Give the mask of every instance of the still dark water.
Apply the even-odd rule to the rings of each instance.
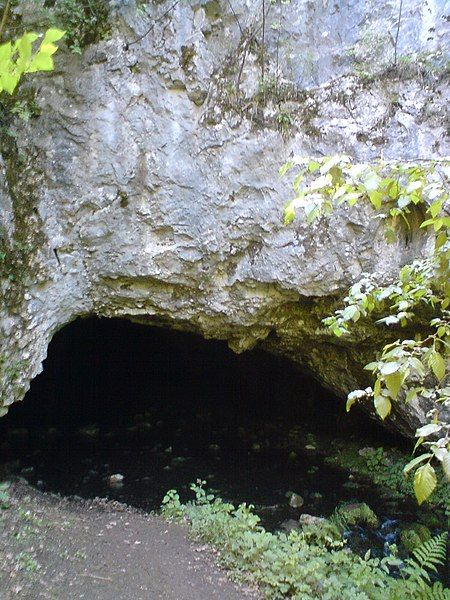
[[[265,525],[272,529],[279,527],[288,518],[297,519],[301,513],[329,516],[338,503],[345,500],[366,501],[381,517],[384,529],[374,533],[370,545],[382,552],[386,540],[395,541],[395,523],[413,518],[412,506],[395,509],[367,484],[352,482],[347,472],[326,466],[323,458],[332,451],[331,441],[338,437],[358,440],[361,446],[391,444],[393,439],[357,412],[349,417],[344,412],[343,403],[322,389],[309,377],[282,361],[262,352],[250,352],[237,357],[221,342],[207,342],[195,336],[136,325],[125,321],[92,319],[73,323],[56,335],[50,346],[44,371],[34,382],[24,402],[12,408],[9,415],[0,422],[0,463],[7,464],[2,471],[19,474],[43,490],[90,498],[97,496],[115,499],[146,510],[158,509],[166,490],[176,487],[183,500],[190,499],[189,484],[200,478],[219,496],[235,503],[245,502],[254,504]],[[301,508],[290,508],[287,496],[290,490],[299,494],[305,502]],[[123,476],[121,484],[111,484],[110,477],[116,474]]]

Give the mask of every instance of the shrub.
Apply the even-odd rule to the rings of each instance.
[[[316,539],[301,529],[287,533],[269,533],[261,526],[259,517],[252,512],[253,507],[242,504],[236,508],[231,504],[206,493],[204,489],[205,482],[200,480],[190,486],[196,496],[195,501],[182,505],[175,489],[167,493],[163,501],[162,513],[166,518],[187,522],[195,536],[219,549],[220,562],[230,571],[233,578],[239,582],[257,585],[266,599],[290,598],[298,600],[322,599],[331,600],[338,598],[345,600],[396,600],[427,597],[450,598],[450,591],[444,589],[440,583],[431,585],[427,570],[443,562],[445,556],[446,534],[438,536],[414,551],[414,558],[402,563],[394,554],[381,559],[371,558],[369,552],[364,559],[345,549],[327,549],[319,535]],[[391,568],[400,568],[400,579],[396,580],[389,575]],[[435,588],[440,595],[433,596]]]

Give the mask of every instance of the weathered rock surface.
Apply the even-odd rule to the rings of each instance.
[[[443,2],[405,1],[396,50],[403,72],[386,67],[392,63],[398,21],[398,2],[308,1],[269,5],[263,43],[261,3],[248,0],[200,0],[187,3],[154,2],[138,10],[133,2],[115,9],[115,29],[110,39],[85,49],[82,56],[59,53],[56,72],[32,81],[41,115],[26,124],[17,120],[10,127],[14,136],[3,142],[0,178],[0,342],[0,406],[22,399],[32,379],[41,369],[50,339],[57,330],[75,318],[90,315],[131,318],[146,323],[196,331],[204,336],[225,339],[238,352],[259,344],[306,367],[327,386],[339,394],[368,383],[362,369],[385,333],[367,325],[346,341],[334,339],[321,324],[336,300],[364,272],[378,271],[385,281],[394,276],[400,266],[427,251],[429,244],[423,233],[387,246],[379,223],[364,209],[340,210],[331,218],[309,228],[299,221],[284,228],[281,211],[290,194],[288,181],[278,180],[277,169],[293,153],[306,155],[345,152],[361,159],[383,156],[408,158],[438,156],[446,154],[445,112],[449,94],[442,77],[448,17]],[[409,435],[423,420],[427,406],[398,406],[396,427]]]

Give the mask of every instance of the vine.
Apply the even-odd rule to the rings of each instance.
[[[286,206],[284,216],[286,226],[293,221],[298,210],[302,211],[308,224],[324,216],[330,215],[336,207],[345,204],[351,207],[360,202],[369,202],[375,212],[374,217],[385,222],[386,240],[391,243],[397,240],[400,222],[411,232],[418,214],[420,228],[430,230],[434,237],[434,249],[429,257],[418,259],[401,269],[397,279],[389,285],[380,285],[378,273],[366,274],[350,288],[342,307],[323,322],[336,337],[348,335],[352,326],[362,318],[383,315],[375,322],[390,327],[404,327],[416,318],[421,309],[432,313],[426,337],[417,332],[414,339],[401,338],[384,346],[376,360],[364,367],[374,375],[374,385],[363,390],[354,390],[348,394],[347,411],[361,399],[372,399],[377,415],[383,420],[391,413],[393,403],[399,401],[411,402],[421,397],[433,400],[437,408],[429,413],[430,422],[416,431],[417,442],[413,452],[422,445],[426,451],[412,459],[404,468],[405,476],[414,471],[414,491],[419,504],[428,499],[438,483],[434,463],[440,463],[446,477],[450,482],[450,423],[441,419],[438,406],[450,406],[450,383],[447,378],[450,353],[450,230],[449,200],[450,159],[405,162],[380,160],[373,164],[355,163],[348,156],[338,155],[316,159],[296,158],[282,166],[279,173],[283,175],[293,168],[297,170],[293,185],[296,196]]]

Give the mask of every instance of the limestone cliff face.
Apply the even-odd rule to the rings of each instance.
[[[303,0],[265,5],[267,10],[263,28],[262,3],[254,0],[201,0],[189,2],[154,2],[136,7],[133,2],[111,8],[114,29],[110,38],[85,49],[81,56],[60,52],[55,73],[29,80],[41,114],[27,123],[15,120],[9,142],[3,142],[0,175],[0,396],[4,407],[23,397],[32,378],[41,370],[50,339],[56,331],[77,317],[91,315],[131,318],[145,323],[195,331],[206,337],[226,339],[234,350],[242,351],[258,344],[301,364],[339,395],[367,383],[361,366],[370,358],[385,333],[370,326],[360,327],[350,339],[336,340],[321,326],[321,318],[333,310],[334,302],[364,272],[377,271],[388,281],[400,266],[427,251],[429,241],[421,235],[386,246],[380,224],[364,209],[338,211],[332,218],[307,228],[300,220],[285,228],[282,223],[282,208],[290,196],[289,182],[278,179],[278,168],[292,153],[308,155],[344,152],[365,160],[380,156],[410,158],[440,156],[449,151],[445,134],[445,109],[449,95],[441,76],[446,64],[444,37],[449,19],[442,2],[405,1],[397,42],[397,70],[388,68],[394,59],[398,14],[398,2]],[[398,406],[396,427],[409,435],[423,419],[425,406]]]

